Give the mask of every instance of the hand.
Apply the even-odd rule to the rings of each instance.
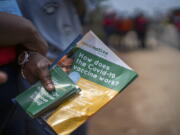
[[[12,45],[10,46],[20,45],[31,51],[39,52],[40,54],[44,55],[47,53],[48,47],[48,46],[45,40],[43,40],[43,39],[37,31],[33,24],[28,20],[23,17],[18,16],[6,13],[0,12],[0,46],[7,46]]]
[[[8,78],[6,73],[1,71],[0,72],[0,84],[2,84],[6,82]]]
[[[50,62],[47,58],[40,54],[36,52],[31,52],[30,54],[30,58],[28,62],[24,65],[22,71],[23,69],[23,73],[26,78],[30,83],[34,83],[39,80],[43,83],[42,84],[46,90],[50,91],[54,90],[55,87],[54,86],[53,82],[52,82],[48,67],[49,67],[51,63]]]

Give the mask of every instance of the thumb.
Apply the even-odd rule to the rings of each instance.
[[[39,77],[42,83],[42,84],[47,91],[53,91],[55,88],[53,83],[49,72],[48,67],[43,69],[42,69],[40,73]]]

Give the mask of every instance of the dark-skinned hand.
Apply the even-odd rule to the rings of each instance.
[[[48,67],[49,67],[51,63],[50,62],[47,58],[40,54],[35,52],[31,52],[30,55],[29,63],[28,61],[24,66],[22,70],[23,70],[23,73],[26,78],[30,83],[34,83],[39,80],[41,80],[42,84],[46,90],[50,91],[54,90],[54,86],[52,81],[51,78]]]

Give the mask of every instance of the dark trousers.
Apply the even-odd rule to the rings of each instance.
[[[8,80],[5,84],[1,84],[0,87],[0,93],[1,91],[0,98],[0,135],[55,135],[55,134],[51,129],[47,127],[46,123],[37,119],[32,119],[19,107],[12,102],[12,98],[16,97],[18,94],[28,88],[30,85],[18,75],[18,73],[14,64],[8,64],[10,65],[2,66],[0,67],[0,71],[3,71],[8,74]],[[72,135],[86,135],[86,127],[87,129],[86,123],[72,133]]]
[[[0,134],[4,134],[2,133],[5,126],[8,118],[12,115],[13,104],[11,100],[13,98],[18,94],[18,73],[16,69],[17,69],[15,65],[16,64],[7,64],[9,65],[0,66],[0,71],[1,71],[5,72],[8,76],[8,81],[6,83],[2,84],[0,84]]]

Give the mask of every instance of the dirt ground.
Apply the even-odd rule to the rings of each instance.
[[[180,135],[180,70],[180,53],[177,49],[166,46],[161,45],[153,49],[143,50],[139,50],[123,53],[119,52],[120,57],[138,73],[139,77],[127,88],[121,93],[109,104],[90,119],[89,124],[89,135]]]

